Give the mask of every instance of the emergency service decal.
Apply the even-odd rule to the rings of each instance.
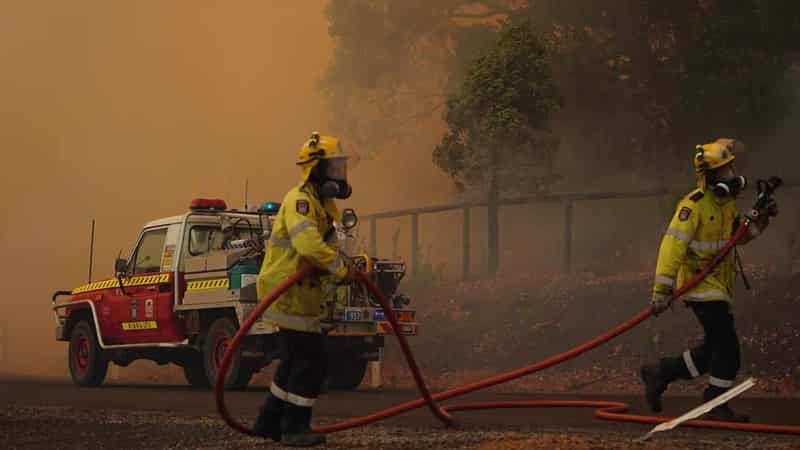
[[[303,215],[307,215],[309,211],[309,205],[308,201],[304,200],[297,200],[296,203],[296,209],[299,214]]]
[[[153,299],[146,299],[145,302],[145,318],[148,319],[153,319],[154,305]]]
[[[686,207],[682,207],[679,213],[679,220],[682,221],[687,221],[690,216],[692,211],[690,208]]]

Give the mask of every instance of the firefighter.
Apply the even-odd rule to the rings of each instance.
[[[325,375],[327,359],[320,324],[322,301],[322,277],[331,276],[340,282],[352,278],[352,270],[340,256],[334,241],[336,234],[333,222],[341,219],[334,199],[347,199],[352,192],[346,176],[347,159],[337,138],[314,132],[309,140],[302,146],[296,163],[301,170],[301,182],[286,195],[276,216],[257,283],[258,297],[262,298],[300,269],[309,265],[316,268],[312,275],[293,286],[267,309],[263,319],[278,328],[279,356],[280,362],[254,427],[258,434],[290,446],[303,447],[325,443],[325,435],[311,431],[310,426],[313,405],[320,391]]]
[[[739,225],[742,219],[737,212],[735,200],[746,184],[745,178],[736,173],[734,162],[737,153],[743,149],[743,144],[732,139],[719,139],[712,143],[696,146],[694,161],[697,183],[697,188],[680,201],[660,246],[651,304],[652,314],[658,315],[670,307],[674,290],[690,279],[711,261],[715,254],[725,245]],[[678,356],[663,358],[657,363],[644,365],[640,370],[648,405],[655,412],[662,411],[661,397],[671,382],[680,379],[692,379],[708,372],[708,385],[703,394],[704,401],[708,401],[722,394],[732,387],[740,365],[739,343],[731,309],[737,272],[735,263],[739,255],[732,251],[706,279],[682,297],[685,305],[692,309],[704,331],[705,336],[702,343]],[[769,225],[769,216],[777,216],[777,206],[773,199],[751,224],[738,244],[745,244],[761,233]],[[705,419],[738,422],[749,422],[748,416],[735,413],[726,402],[707,413]]]

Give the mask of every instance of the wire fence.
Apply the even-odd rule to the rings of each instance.
[[[391,224],[397,233],[400,228],[408,230],[407,249],[391,249],[406,256],[411,276],[419,275],[422,265],[422,252],[425,247],[441,240],[449,241],[447,264],[451,267],[459,267],[458,276],[465,279],[482,272],[494,274],[504,258],[518,251],[522,240],[537,240],[542,245],[529,247],[534,256],[546,258],[550,267],[567,274],[576,270],[576,256],[591,257],[592,264],[601,266],[613,259],[592,251],[591,246],[602,247],[620,253],[614,248],[631,247],[644,243],[649,249],[641,259],[648,259],[657,250],[658,240],[678,201],[686,192],[655,190],[635,193],[606,192],[602,193],[581,193],[531,196],[498,200],[495,210],[506,211],[523,208],[532,211],[530,225],[545,215],[551,225],[546,236],[524,231],[525,219],[515,220],[501,217],[498,233],[505,237],[505,248],[493,247],[491,243],[499,240],[487,235],[492,228],[481,220],[490,209],[487,202],[462,202],[368,214],[363,217],[368,225],[365,242],[370,254],[382,257],[386,254],[386,231],[382,226]],[[786,184],[777,195],[782,205],[782,217],[776,219],[779,235],[797,232],[800,225],[799,215],[789,206],[800,202],[800,184]],[[738,202],[740,209],[749,206],[749,197],[745,196]],[[645,223],[646,230],[636,230],[633,222]],[[422,220],[427,223],[426,238],[422,237]],[[603,223],[604,231],[598,235],[598,227],[591,223]],[[397,236],[392,236],[394,247],[399,243]],[[632,243],[629,236],[635,236],[640,242]],[[454,236],[461,236],[457,245]]]

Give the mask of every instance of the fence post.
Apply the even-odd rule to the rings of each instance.
[[[373,257],[377,257],[377,217],[369,217],[370,231],[370,254],[369,256]]]
[[[470,207],[463,207],[463,244],[462,248],[463,264],[463,279],[465,280],[469,278],[470,274],[470,237],[471,233],[470,228]]]
[[[419,260],[418,255],[419,245],[418,238],[419,240],[418,231],[418,214],[414,212],[411,216],[411,253],[412,275],[416,276],[418,273]]]
[[[572,246],[573,226],[573,200],[567,199],[564,203],[564,217],[563,240],[563,260],[562,269],[564,273],[570,273],[572,269],[571,250]]]

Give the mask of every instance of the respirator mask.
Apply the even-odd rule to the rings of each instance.
[[[323,198],[330,198],[345,199],[349,198],[352,193],[352,189],[347,180],[347,158],[340,157],[326,159],[320,160],[317,167],[319,180],[318,189],[319,195]]]
[[[728,196],[735,197],[746,187],[747,182],[745,177],[740,175],[729,175],[731,176],[717,177],[712,177],[708,182],[709,187],[717,197],[723,198]]]

